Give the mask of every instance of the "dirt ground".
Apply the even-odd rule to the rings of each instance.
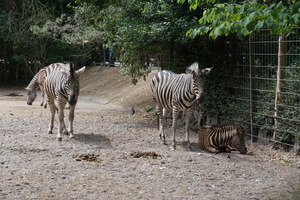
[[[130,79],[120,76],[117,68],[101,67],[95,67],[87,69],[81,80],[81,92],[75,112],[74,130],[76,139],[70,141],[66,135],[61,142],[56,140],[56,134],[51,135],[46,134],[50,115],[50,111],[39,106],[40,102],[40,95],[31,107],[26,104],[26,96],[22,87],[0,87],[0,199],[141,199],[203,199],[207,200],[230,199],[277,199],[300,199],[300,160],[298,156],[265,146],[261,146],[247,142],[247,147],[254,155],[242,155],[236,152],[230,153],[211,154],[198,148],[196,132],[191,131],[192,150],[185,149],[183,127],[179,128],[176,139],[178,143],[176,152],[170,149],[171,129],[167,128],[167,145],[163,145],[159,139],[154,112],[145,112],[147,106],[153,105],[149,85],[150,78],[145,82],[141,80],[136,86],[132,85]],[[132,106],[137,111],[133,116],[129,113]],[[57,133],[57,122],[53,133]]]

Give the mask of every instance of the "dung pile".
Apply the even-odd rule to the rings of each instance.
[[[157,159],[159,156],[161,159],[161,155],[158,154],[154,152],[148,152],[134,151],[136,152],[132,152],[130,155],[131,157],[136,158],[150,158]]]

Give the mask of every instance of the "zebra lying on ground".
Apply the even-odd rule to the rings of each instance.
[[[172,110],[173,117],[172,132],[173,130],[172,146],[175,151],[176,148],[175,133],[177,122],[178,115],[179,111],[185,111],[186,117],[186,141],[189,148],[190,146],[189,140],[190,118],[193,110],[194,104],[197,100],[201,101],[203,98],[203,93],[204,75],[209,73],[212,68],[208,68],[201,70],[197,61],[191,65],[186,68],[186,74],[176,74],[170,71],[163,71],[159,72],[153,77],[151,87],[153,97],[156,104],[157,113],[159,117],[159,130],[161,138],[165,144],[164,122],[165,123],[166,110]]]
[[[236,150],[240,152],[241,154],[245,154],[247,153],[247,149],[246,147],[244,138],[245,134],[245,130],[242,126],[238,124],[232,123],[233,124],[211,125],[206,125],[202,127],[198,130],[199,138],[198,143],[199,141],[200,148],[202,148],[210,152],[214,153],[218,153],[222,151],[231,152],[231,150]]]
[[[45,99],[44,83],[46,76],[46,68],[48,67],[45,67],[39,70],[39,71],[33,78],[29,84],[25,89],[27,92],[27,103],[28,105],[32,105],[32,104],[36,98],[37,95],[36,92],[38,89],[39,88],[40,88],[42,96],[42,101],[41,106],[45,105],[44,106],[45,109],[47,106],[47,99]]]
[[[62,138],[62,131],[67,132],[66,127],[64,121],[64,108],[67,102],[69,103],[69,130],[70,138],[73,138],[73,128],[74,112],[77,102],[79,94],[79,79],[80,75],[85,71],[85,66],[75,72],[72,63],[62,64],[64,63],[57,63],[47,66],[47,76],[44,84],[46,95],[47,93],[49,108],[50,106],[51,116],[48,132],[50,134],[52,134],[52,130],[54,125],[54,118],[56,109],[55,102],[56,100],[58,112],[58,129],[57,138],[60,142]]]

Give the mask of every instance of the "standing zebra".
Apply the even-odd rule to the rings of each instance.
[[[186,141],[189,148],[190,148],[189,138],[190,120],[191,115],[193,110],[194,104],[196,100],[203,101],[203,93],[204,75],[209,73],[212,68],[199,69],[199,64],[196,62],[186,68],[186,74],[176,74],[172,72],[168,71],[163,71],[159,72],[153,77],[151,87],[153,97],[156,104],[157,113],[159,117],[159,127],[160,137],[165,144],[165,139],[164,126],[165,120],[166,110],[172,110],[173,118],[172,130],[173,134],[172,143],[172,147],[174,150],[176,149],[175,132],[177,124],[177,120],[179,111],[185,111],[186,117]]]
[[[39,88],[40,88],[42,95],[42,101],[41,106],[45,105],[44,106],[45,109],[47,106],[47,101],[45,98],[44,83],[46,76],[46,68],[48,67],[45,67],[39,70],[39,71],[33,78],[29,84],[25,89],[27,92],[27,103],[28,105],[32,105],[32,104],[36,98],[37,95],[36,92],[38,89]]]
[[[67,102],[69,103],[69,130],[70,138],[73,138],[73,128],[74,112],[77,101],[79,94],[79,79],[80,75],[84,72],[85,68],[83,66],[80,70],[75,71],[71,63],[64,64],[60,63],[56,63],[48,66],[47,71],[47,76],[45,80],[45,89],[48,99],[48,103],[50,108],[51,114],[50,125],[49,123],[48,133],[52,135],[52,131],[54,124],[54,118],[56,109],[55,102],[56,101],[58,109],[58,117],[59,123],[57,137],[60,142],[62,138],[61,134],[64,129],[66,131],[65,127],[64,118],[64,108]]]
[[[233,150],[237,150],[242,154],[246,154],[247,152],[247,148],[246,148],[244,136],[245,136],[245,130],[241,125],[233,123],[229,124],[215,125],[211,125],[213,126],[208,125],[201,127],[198,132],[199,136],[198,142],[200,147],[210,152],[214,153],[218,153],[222,151],[230,152]]]

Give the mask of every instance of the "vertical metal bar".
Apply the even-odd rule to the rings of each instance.
[[[249,42],[248,40],[249,46],[249,82],[250,80],[249,84],[250,88],[249,89],[250,93],[249,97],[250,96],[250,126],[251,142],[255,142],[253,140],[253,97],[252,86],[253,88],[252,81],[253,74],[252,67],[252,63],[253,65],[252,60],[253,62],[252,53],[252,42],[251,37],[252,37],[250,34],[249,38]]]

